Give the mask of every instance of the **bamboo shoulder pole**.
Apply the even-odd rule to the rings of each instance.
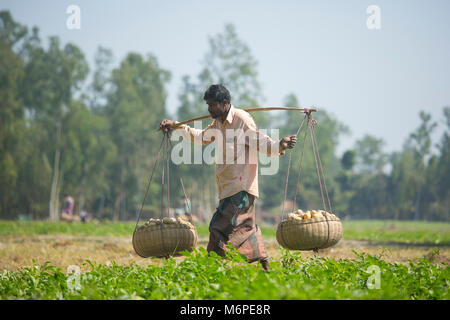
[[[280,107],[276,106],[274,107],[270,107],[250,108],[244,108],[246,109],[238,108],[241,110],[248,111],[246,112],[265,111],[281,110],[290,111],[297,111],[304,112],[306,111],[317,112],[317,109],[313,108],[308,108],[288,107]],[[205,115],[207,116],[203,116],[191,119],[185,121],[179,122],[175,125],[173,129],[175,129],[182,125],[190,123],[195,121],[202,120],[209,118],[211,118],[211,115]]]

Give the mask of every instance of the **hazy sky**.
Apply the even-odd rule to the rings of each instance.
[[[399,150],[410,132],[419,125],[419,111],[424,110],[432,113],[435,120],[439,121],[440,129],[434,136],[434,143],[438,142],[443,126],[442,107],[450,104],[450,1],[381,1],[377,0],[327,1],[188,1],[130,1],[108,0],[83,1],[47,0],[43,1],[1,0],[0,9],[9,9],[16,21],[29,26],[39,26],[42,38],[57,34],[64,43],[71,42],[81,47],[92,68],[96,49],[99,45],[112,49],[115,57],[114,67],[131,51],[145,54],[150,52],[156,55],[161,66],[173,73],[169,87],[168,108],[172,113],[177,107],[182,75],[196,76],[200,70],[201,61],[208,49],[208,37],[223,31],[225,23],[233,23],[240,38],[248,44],[253,55],[258,61],[259,78],[263,86],[266,106],[282,105],[285,96],[291,92],[296,94],[303,107],[315,105],[333,114],[350,128],[352,135],[342,138],[338,150],[342,152],[365,134],[370,134],[385,140],[385,151]],[[71,3],[81,8],[81,30],[70,30],[66,28],[67,8]],[[380,7],[381,26],[380,30],[369,30],[366,24],[369,15],[365,11],[370,4]]]

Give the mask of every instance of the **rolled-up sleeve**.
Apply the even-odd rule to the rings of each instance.
[[[182,136],[184,140],[194,143],[204,145],[210,144],[210,143],[214,142],[215,138],[209,131],[216,128],[216,120],[215,120],[210,124],[203,130],[199,129],[193,128],[185,124],[178,127],[175,131]],[[175,123],[178,124],[177,120]]]

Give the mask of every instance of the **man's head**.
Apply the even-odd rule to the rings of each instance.
[[[208,110],[211,115],[214,119],[223,117],[225,115],[229,108],[231,100],[231,96],[229,91],[221,84],[211,85],[207,90],[204,95],[203,99],[205,100],[208,105]]]

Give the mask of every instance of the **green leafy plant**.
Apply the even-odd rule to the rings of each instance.
[[[431,260],[440,254],[435,250],[431,255],[425,256],[416,263],[410,261],[409,265],[385,262],[380,255],[376,256],[355,252],[355,259],[343,259],[337,260],[316,256],[304,259],[300,253],[282,249],[280,259],[271,261],[271,270],[267,272],[263,271],[258,263],[247,263],[238,251],[230,249],[224,258],[212,252],[208,253],[203,247],[190,252],[184,251],[185,259],[179,263],[175,258],[161,259],[159,265],[150,265],[141,267],[134,263],[127,266],[121,266],[112,261],[110,266],[95,263],[87,260],[85,264],[90,270],[79,275],[79,288],[71,291],[68,285],[69,274],[47,263],[16,271],[3,271],[0,275],[0,299],[242,299],[248,300],[257,299],[449,299],[448,290],[450,275],[447,263],[433,264]],[[367,284],[371,274],[366,271],[371,266],[376,266],[380,272],[380,289],[370,289]]]

